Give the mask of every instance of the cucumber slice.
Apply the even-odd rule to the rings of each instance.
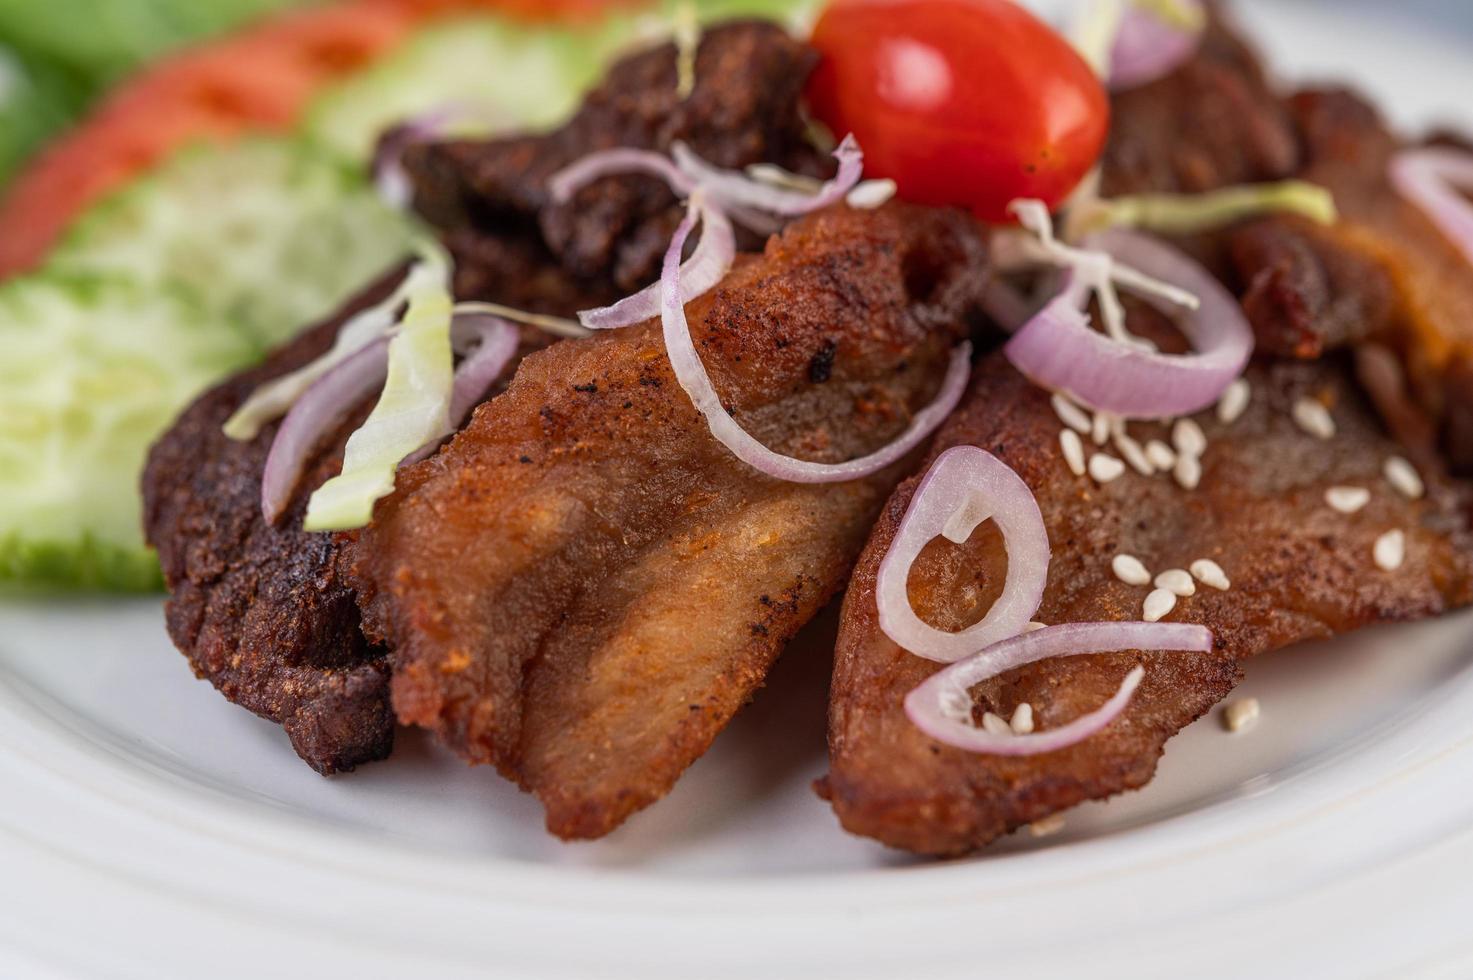
[[[116,275],[150,289],[178,283],[203,300],[211,319],[241,323],[261,346],[268,347],[296,334],[303,326],[328,315],[349,296],[407,253],[411,222],[380,202],[363,176],[331,156],[295,140],[260,138],[225,146],[207,146],[186,151],[159,170],[88,212],[70,231],[50,267],[70,273]]]
[[[554,125],[573,111],[582,92],[596,79],[617,39],[602,29],[539,28],[492,16],[476,16],[442,23],[418,31],[376,66],[328,89],[315,101],[307,116],[307,133],[346,158],[359,161],[369,158],[380,133],[396,123],[449,103],[486,108],[490,114],[503,116],[508,129],[537,128]]]
[[[139,478],[149,446],[188,400],[221,374],[250,361],[259,351],[230,323],[202,329],[211,316],[183,291],[140,286],[115,280],[41,274],[0,285],[0,554],[0,589],[69,587],[131,591],[152,590],[161,584],[156,559],[145,546],[140,529]]]

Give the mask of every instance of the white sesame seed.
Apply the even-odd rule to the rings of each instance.
[[[1121,455],[1130,466],[1140,474],[1144,476],[1153,476],[1155,468],[1147,457],[1141,444],[1122,431],[1114,436],[1114,444]]]
[[[1088,470],[1091,477],[1100,484],[1106,484],[1120,477],[1125,471],[1125,464],[1117,458],[1104,453],[1096,453],[1090,458]]]
[[[1184,569],[1170,569],[1159,574],[1154,578],[1154,583],[1157,588],[1166,590],[1179,597],[1189,597],[1195,594],[1196,586],[1192,576]]]
[[[1101,446],[1105,444],[1110,434],[1111,424],[1111,417],[1109,413],[1103,412],[1096,412],[1093,418],[1091,436],[1094,443]]]
[[[895,180],[884,178],[864,181],[855,186],[845,198],[851,208],[867,210],[877,209],[892,199],[898,190]]]
[[[1077,476],[1083,476],[1087,472],[1084,451],[1084,446],[1079,434],[1072,430],[1066,429],[1060,433],[1060,444],[1066,462],[1070,470]]]
[[[1344,486],[1337,486],[1327,489],[1325,496],[1326,502],[1333,509],[1343,514],[1354,514],[1363,509],[1371,501],[1371,492],[1365,488]]]
[[[1187,418],[1181,418],[1175,423],[1172,430],[1172,442],[1179,455],[1200,457],[1205,453],[1207,446],[1207,439],[1200,426],[1194,420]]]
[[[1143,606],[1143,617],[1146,622],[1157,622],[1166,616],[1175,608],[1177,601],[1177,596],[1169,590],[1158,588],[1150,593],[1145,600]]]
[[[992,712],[985,712],[982,719],[982,727],[990,735],[1012,735],[1012,729],[1007,720]]]
[[[1197,456],[1183,455],[1178,457],[1173,473],[1175,479],[1179,485],[1188,490],[1195,490],[1200,484],[1202,473],[1201,461]]]
[[[1217,417],[1222,424],[1233,424],[1244,414],[1251,400],[1251,386],[1247,380],[1240,378],[1228,386],[1220,400],[1217,407]]]
[[[1026,633],[1036,632],[1038,630],[1048,628],[1048,624],[1040,622],[1034,621],[1027,624],[1021,632]]]
[[[1221,566],[1209,559],[1200,559],[1191,563],[1190,572],[1197,580],[1210,587],[1222,591],[1230,590],[1231,583]]]
[[[1056,413],[1062,422],[1070,428],[1081,434],[1090,434],[1092,427],[1092,421],[1089,414],[1071,401],[1061,393],[1055,392],[1051,398],[1051,403]]]
[[[1142,586],[1149,584],[1152,578],[1151,574],[1144,564],[1135,556],[1127,554],[1118,554],[1112,561],[1112,570],[1118,579],[1129,585]]]
[[[1373,557],[1378,568],[1389,572],[1398,570],[1404,564],[1406,549],[1406,541],[1404,532],[1400,530],[1392,530],[1379,537],[1373,546]]]
[[[1167,444],[1160,440],[1150,440],[1144,448],[1148,459],[1156,469],[1169,472],[1174,469],[1177,461],[1177,455]]]
[[[1303,431],[1316,438],[1323,440],[1333,439],[1336,434],[1337,427],[1331,414],[1324,404],[1314,399],[1305,397],[1297,400],[1292,409],[1294,421]]]
[[[1043,838],[1059,833],[1064,827],[1066,822],[1064,816],[1060,814],[1055,814],[1033,822],[1028,825],[1030,835],[1035,838]]]
[[[1034,729],[1034,715],[1031,703],[1023,702],[1016,707],[1010,722],[1010,728],[1014,734],[1023,735],[1032,733]]]
[[[1384,461],[1383,472],[1385,477],[1397,491],[1409,499],[1421,499],[1425,494],[1425,486],[1421,477],[1409,461],[1399,456],[1393,456]]]
[[[1223,714],[1224,725],[1231,733],[1244,733],[1253,729],[1256,725],[1260,716],[1260,704],[1256,698],[1248,697],[1233,700],[1225,708]]]

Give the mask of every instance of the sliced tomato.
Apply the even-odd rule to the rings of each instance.
[[[427,19],[467,10],[496,10],[543,18],[574,18],[610,6],[609,0],[356,0],[276,16],[231,36],[162,61],[121,86],[69,133],[41,153],[11,184],[0,204],[0,278],[39,263],[69,223],[91,204],[138,173],[151,169],[181,146],[204,140],[227,140],[249,131],[282,131],[294,125],[320,88],[375,61]]]

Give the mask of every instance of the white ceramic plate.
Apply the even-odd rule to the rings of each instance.
[[[1385,631],[1269,657],[1253,665],[1243,693],[1261,698],[1265,717],[1253,733],[1229,737],[1214,714],[1171,742],[1158,779],[1144,792],[1075,811],[1062,834],[1042,841],[1016,836],[973,860],[918,863],[844,834],[808,786],[824,770],[823,717],[827,665],[821,652],[786,658],[759,699],[666,799],[602,843],[566,846],[543,836],[539,808],[486,770],[469,770],[414,732],[404,732],[392,761],[326,781],[299,764],[278,729],[224,703],[207,685],[194,681],[164,635],[158,602],[0,603],[0,977],[626,977],[633,978],[1046,976],[1344,976],[1473,975],[1473,634],[1473,615]],[[1473,58],[1457,37],[1327,5],[1254,3],[1245,10],[1279,63],[1311,74],[1351,77],[1374,90],[1408,125],[1457,116],[1457,94],[1473,91]]]

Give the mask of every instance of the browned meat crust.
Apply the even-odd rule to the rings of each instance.
[[[671,372],[657,323],[551,347],[526,359],[506,394],[483,407],[443,453],[403,473],[401,493],[385,504],[348,554],[370,631],[394,648],[393,702],[402,722],[428,727],[469,762],[494,764],[545,803],[549,830],[566,838],[598,837],[664,794],[759,686],[784,644],[841,586],[878,510],[903,468],[844,485],[801,485],[766,479],[716,443]],[[793,226],[689,309],[694,336],[714,383],[744,426],[779,452],[833,462],[879,448],[930,398],[984,281],[980,232],[962,215],[894,207],[876,213],[838,209]]]
[[[1009,716],[1018,703],[1031,702],[1042,727],[1054,727],[1104,703],[1133,664],[1146,665],[1146,678],[1125,716],[1100,735],[1058,753],[1019,759],[973,755],[936,744],[909,723],[901,704],[905,695],[939,667],[902,651],[878,630],[874,578],[917,484],[910,479],[892,496],[856,570],[845,601],[831,698],[829,795],[845,829],[915,852],[943,855],[970,851],[1017,827],[1081,802],[1140,787],[1151,778],[1165,741],[1227,694],[1239,678],[1238,662],[1258,653],[1376,623],[1422,618],[1473,601],[1473,547],[1465,491],[1434,475],[1427,500],[1413,503],[1386,488],[1378,473],[1382,461],[1395,450],[1339,362],[1283,363],[1251,369],[1255,398],[1247,415],[1231,428],[1202,419],[1211,442],[1201,489],[1189,494],[1168,480],[1127,477],[1102,487],[1071,475],[1057,449],[1059,425],[1043,393],[995,355],[978,370],[968,402],[938,437],[933,455],[959,443],[983,446],[1014,468],[1037,495],[1054,551],[1041,622],[1138,620],[1146,590],[1119,582],[1109,566],[1116,553],[1134,553],[1158,571],[1208,557],[1220,563],[1234,583],[1227,593],[1205,588],[1181,602],[1171,620],[1204,623],[1217,635],[1214,655],[1137,653],[1052,660],[1013,672],[974,691],[978,708]],[[921,615],[943,629],[961,629],[978,618],[998,591],[1006,560],[999,538],[985,526],[963,547],[934,542],[912,572],[910,597]],[[1305,394],[1332,404],[1341,435],[1326,444],[1306,435],[1290,419],[1290,405]],[[1375,538],[1391,527],[1408,532],[1408,561],[1396,574],[1379,571],[1370,559]],[[1372,504],[1352,518],[1324,505],[1326,487],[1344,484],[1377,487]]]
[[[406,153],[406,164],[416,187],[415,207],[442,230],[456,255],[485,251],[484,237],[490,235],[501,262],[488,262],[484,253],[457,288],[461,294],[517,302],[521,296],[584,294],[605,302],[643,287],[658,276],[660,260],[681,214],[676,200],[663,183],[651,177],[626,177],[596,182],[567,205],[553,206],[546,191],[547,177],[596,149],[630,147],[667,151],[680,140],[717,165],[735,169],[765,161],[813,175],[832,167],[808,141],[798,97],[817,56],[774,24],[754,21],[722,25],[705,32],[696,61],[696,86],[686,99],[678,91],[675,47],[666,45],[619,62],[566,127],[545,136],[522,136],[486,142],[452,142],[423,146]]]
[[[1256,53],[1233,29],[1214,4],[1210,25],[1199,55],[1166,78],[1118,95],[1112,101],[1111,135],[1104,154],[1102,192],[1109,197],[1146,192],[1200,192],[1236,184],[1281,179],[1292,175],[1298,164],[1297,138],[1291,117],[1269,85]]]
[[[172,597],[167,610],[170,634],[195,669],[230,699],[284,726],[299,754],[317,771],[332,774],[387,755],[394,729],[384,651],[363,639],[353,594],[336,573],[334,539],[299,531],[308,491],[339,468],[343,444],[368,407],[323,445],[294,506],[275,528],[266,526],[259,512],[259,485],[275,425],[246,446],[222,435],[220,425],[260,382],[294,369],[324,351],[345,314],[308,332],[261,367],[228,380],[194,404],[156,447],[144,479],[148,538],[160,552]],[[558,250],[547,247],[538,228],[546,175],[597,147],[624,141],[663,148],[682,137],[719,162],[738,164],[763,157],[812,170],[817,154],[800,141],[796,100],[812,54],[771,26],[744,25],[709,31],[700,53],[698,90],[675,111],[674,52],[669,46],[624,62],[568,128],[551,136],[430,148],[414,153],[419,205],[446,222],[457,261],[457,294],[562,315],[606,301],[651,269],[628,257],[631,248],[664,249],[673,202],[641,178],[614,178],[589,189],[572,209],[545,215]],[[589,243],[600,227],[606,235],[607,263],[588,258]],[[545,345],[548,337],[526,332],[523,352]]]
[[[336,570],[333,538],[301,531],[308,487],[318,486],[340,468],[341,446],[362,412],[319,452],[288,514],[275,527],[266,525],[260,507],[261,476],[277,423],[249,444],[230,440],[221,431],[222,424],[259,384],[304,365],[328,349],[341,323],[353,312],[385,296],[397,275],[371,288],[340,315],[311,329],[255,369],[241,373],[202,395],[153,448],[143,478],[146,536],[159,554],[171,596],[165,611],[170,636],[200,677],[209,680],[231,701],[284,726],[297,753],[317,771],[326,775],[387,756],[392,744],[393,716],[388,704],[389,668],[382,649],[371,646],[361,635],[355,598]]]
[[[1406,390],[1413,393],[1431,431],[1440,431],[1440,446],[1459,470],[1473,473],[1473,384],[1473,275],[1466,259],[1425,216],[1395,192],[1388,177],[1392,157],[1402,146],[1371,105],[1348,91],[1301,92],[1287,102],[1303,144],[1304,157],[1298,176],[1332,190],[1343,219],[1334,229],[1321,229],[1295,218],[1265,219],[1238,232],[1232,247],[1236,275],[1246,286],[1245,305],[1260,336],[1305,337],[1304,346],[1293,353],[1313,355],[1334,346],[1371,340],[1396,352],[1404,369]]]

